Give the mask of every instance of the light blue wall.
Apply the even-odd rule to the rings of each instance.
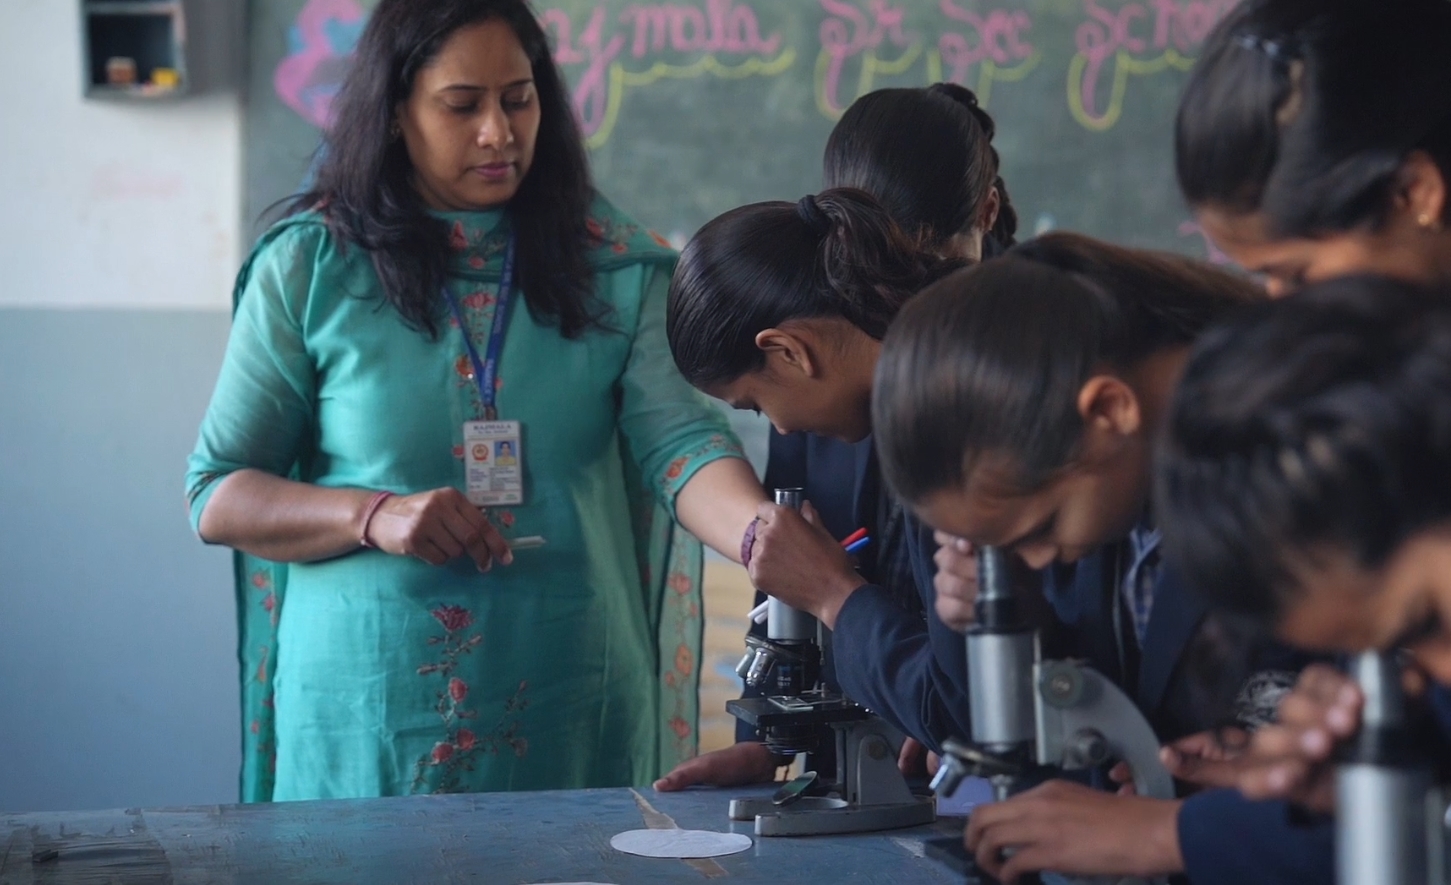
[[[124,310],[52,310],[0,308],[0,810],[36,811],[232,802],[236,800],[240,734],[235,624],[229,555],[198,543],[188,527],[182,492],[184,468],[225,347],[229,320],[226,311]],[[765,457],[764,422],[748,412],[730,415],[759,470]]]
[[[230,559],[224,551],[202,547],[189,530],[183,505],[182,474],[223,353],[228,325],[226,311],[0,309],[0,809],[18,811],[235,802],[240,735]]]

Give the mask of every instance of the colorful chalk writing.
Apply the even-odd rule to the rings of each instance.
[[[754,7],[741,0],[707,0],[702,4],[634,4],[626,7],[612,23],[603,6],[594,7],[578,41],[572,42],[570,20],[562,9],[550,9],[540,16],[557,40],[556,58],[574,82],[574,99],[590,149],[605,144],[614,130],[627,90],[649,86],[663,80],[682,80],[710,76],[725,79],[777,76],[795,64],[795,49],[783,48],[780,34],[764,35]],[[661,55],[699,57],[682,64],[658,59]],[[623,28],[606,39],[604,29],[613,23]],[[649,63],[637,69],[635,63]]]
[[[1193,66],[1193,53],[1214,26],[1238,0],[1150,0],[1124,3],[1116,9],[1108,9],[1095,0],[1083,0],[1086,17],[1074,33],[1077,52],[1069,64],[1067,81],[1068,103],[1074,119],[1087,129],[1101,132],[1112,128],[1121,117],[1130,78],[1156,75],[1169,70],[1187,71]],[[1109,80],[1107,100],[1100,106],[1100,89],[1105,79]]]
[[[693,3],[632,4],[613,17],[602,3],[588,8],[576,21],[565,8],[553,7],[541,10],[540,23],[555,41],[555,58],[573,83],[572,98],[590,148],[603,146],[612,132],[627,91],[668,79],[690,79],[709,75],[726,79],[779,75],[795,64],[795,49],[783,47],[780,34],[763,34],[757,12],[746,0],[699,0]],[[307,0],[288,34],[289,52],[276,69],[273,80],[277,96],[311,125],[324,129],[330,122],[331,102],[338,89],[346,62],[364,26],[366,15],[358,0]],[[680,56],[699,56],[683,63],[673,63]]]
[[[905,11],[885,0],[868,0],[863,9],[851,0],[819,0],[826,15],[819,28],[820,45],[815,74],[818,107],[823,114],[833,119],[839,117],[854,98],[873,90],[876,76],[903,74],[922,56],[922,43],[904,33]],[[841,94],[841,80],[847,61],[859,56],[861,60],[856,89],[851,99],[843,101]],[[896,48],[896,57],[886,61],[877,53],[885,42]]]
[[[893,5],[889,0],[819,0],[825,16],[819,28],[820,49],[815,70],[815,88],[818,110],[830,119],[838,119],[852,100],[880,87],[879,78],[908,75],[920,63],[923,70],[913,77],[925,85],[946,79],[973,87],[983,105],[989,102],[994,82],[1019,82],[1037,66],[1041,58],[1027,37],[1034,21],[1025,11],[1000,8],[973,10],[954,0],[939,0],[938,11],[945,20],[935,29],[938,34],[934,45],[905,28],[906,7]],[[847,69],[854,61],[856,73],[854,88],[845,87]]]
[[[308,0],[287,35],[289,52],[275,69],[273,81],[276,94],[285,104],[313,126],[324,128],[330,123],[330,106],[341,82],[346,58],[352,51],[363,28],[366,15],[357,0]]]
[[[941,0],[940,11],[952,23],[939,35],[937,51],[946,80],[974,87],[979,101],[984,107],[990,102],[994,82],[1019,82],[1035,69],[1042,56],[1027,39],[1034,21],[1026,12],[1019,10],[992,9],[976,13],[951,0]],[[977,65],[976,83],[969,82],[970,70]],[[939,72],[936,77],[928,76],[935,81],[945,79]]]

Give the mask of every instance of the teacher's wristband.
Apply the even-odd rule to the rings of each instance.
[[[359,541],[362,547],[375,550],[375,545],[368,539],[368,529],[373,517],[383,502],[395,495],[389,491],[378,491],[369,501],[365,508],[362,518]]]

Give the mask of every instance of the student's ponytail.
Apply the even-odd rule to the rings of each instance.
[[[894,316],[912,295],[958,265],[934,255],[898,227],[884,208],[863,191],[842,188],[803,198],[798,204],[798,213],[811,214],[816,211],[827,222],[818,258],[825,285],[820,293],[838,302],[841,315],[871,337],[881,340]]]
[[[997,217],[987,233],[1003,248],[1013,244],[1018,220],[999,170],[999,157],[992,145],[996,125],[971,90],[948,82],[926,88],[878,90],[861,97],[849,107],[830,135],[824,157],[824,182],[827,188],[850,187],[864,190],[878,200],[904,230],[928,243],[939,252],[951,251],[953,238],[980,229],[992,190],[998,190],[1000,206]]]
[[[841,188],[802,198],[798,203],[775,202],[753,204],[735,209],[707,223],[686,246],[672,280],[667,308],[667,335],[678,368],[689,382],[702,389],[729,382],[764,365],[764,354],[754,345],[757,333],[792,320],[837,317],[846,320],[872,338],[881,339],[898,311],[916,292],[964,264],[939,255],[900,228],[884,208],[863,191]]]
[[[1015,244],[1018,218],[1000,171],[1000,157],[993,143],[996,133],[996,123],[987,111],[981,107],[978,98],[972,90],[954,83],[944,82],[929,87],[929,91],[945,95],[968,109],[982,131],[993,172],[993,186],[999,194],[999,209],[994,223],[987,232],[1004,249]],[[987,199],[984,193],[983,202]]]

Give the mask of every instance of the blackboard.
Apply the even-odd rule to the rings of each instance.
[[[712,216],[745,202],[793,198],[819,189],[821,151],[834,120],[855,97],[872,89],[953,80],[975,88],[998,123],[1003,173],[1021,219],[1020,237],[1052,228],[1073,229],[1127,243],[1205,255],[1207,248],[1177,192],[1172,171],[1172,122],[1178,96],[1203,37],[1236,0],[678,0],[662,4],[621,0],[541,0],[535,6],[552,37],[586,131],[599,187],[619,205],[678,244]],[[293,192],[303,180],[333,93],[372,3],[364,0],[250,0],[249,88],[245,133],[247,221],[255,223],[267,206]]]

